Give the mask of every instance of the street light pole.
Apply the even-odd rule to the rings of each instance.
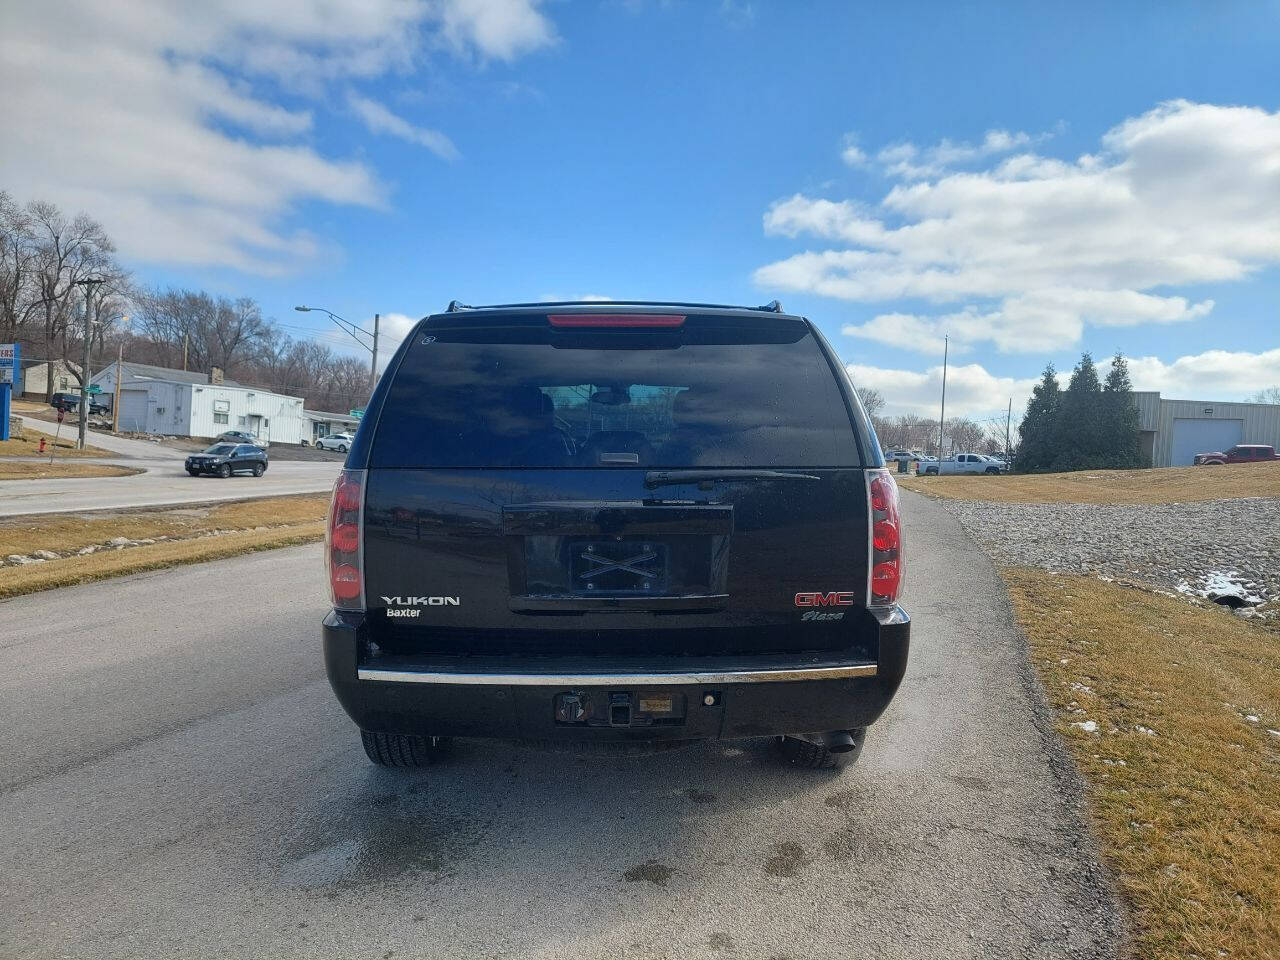
[[[78,449],[83,450],[86,445],[86,434],[89,411],[89,380],[91,333],[92,322],[91,317],[91,304],[93,287],[106,281],[102,279],[87,278],[76,283],[85,286],[85,298],[83,344],[79,414],[78,433]]]
[[[329,316],[331,320],[358,343],[372,354],[369,387],[371,393],[376,384],[377,374],[377,361],[380,315],[375,313],[373,332],[369,331],[324,308],[299,305],[294,308],[297,312],[322,312]],[[359,338],[358,333],[371,338],[372,346]]]
[[[940,421],[939,446],[938,453],[939,462],[943,457],[943,449],[945,425],[945,399],[947,372],[947,364],[949,345],[949,337],[944,337],[944,362],[942,382]]]

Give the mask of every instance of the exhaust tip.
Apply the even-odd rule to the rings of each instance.
[[[824,739],[826,748],[833,753],[847,753],[855,750],[856,742],[849,731],[835,731],[825,735]]]

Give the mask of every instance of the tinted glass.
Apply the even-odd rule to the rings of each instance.
[[[385,467],[707,467],[858,466],[858,451],[844,397],[817,341],[803,322],[778,318],[689,317],[679,330],[556,330],[543,317],[485,318],[483,325],[431,326],[416,334],[391,384],[373,442],[370,465]]]
[[[230,444],[216,444],[204,450],[204,453],[214,455],[230,455],[235,449],[234,445]]]

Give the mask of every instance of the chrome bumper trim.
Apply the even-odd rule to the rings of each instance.
[[[370,669],[358,669],[358,680],[411,683],[497,686],[539,686],[562,687],[587,686],[628,686],[693,685],[828,680],[876,676],[877,663],[786,669],[767,669],[713,672],[576,674],[514,674],[405,671]]]

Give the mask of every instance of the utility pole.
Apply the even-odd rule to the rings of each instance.
[[[940,422],[938,457],[940,461],[944,455],[943,448],[945,424],[945,399],[947,372],[947,365],[949,346],[949,337],[944,337],[944,367],[943,371]]]
[[[78,282],[85,286],[85,300],[82,365],[78,431],[78,448],[82,450],[86,447],[86,434],[89,411],[89,393],[91,332],[92,326],[91,312],[92,292],[95,285],[106,282],[100,279],[86,279]]]
[[[372,345],[372,357],[370,379],[369,386],[371,394],[377,382],[377,363],[380,315],[375,313],[373,328]]]
[[[1008,404],[1007,417],[1006,416],[1005,455],[1006,462],[1010,459],[1010,434],[1012,397],[1010,397]]]
[[[121,385],[123,374],[122,362],[123,358],[123,338],[118,346],[118,354],[112,410],[112,432],[118,434],[120,426],[120,405]]]
[[[189,333],[184,333],[184,335],[182,369],[185,372],[188,366],[188,353]]]

